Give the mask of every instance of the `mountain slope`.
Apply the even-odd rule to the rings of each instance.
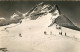
[[[57,17],[59,18],[56,18],[54,23],[58,24],[58,25],[69,28],[75,30],[80,31],[80,28],[76,26],[64,15],[60,15],[60,16]]]
[[[69,23],[70,25],[75,25],[67,18],[63,16],[61,16],[60,12],[57,5],[54,5],[55,7],[54,8],[52,7],[52,9],[48,10],[48,6],[51,6],[47,4],[40,3],[39,5],[36,6],[39,7],[43,8],[44,10],[40,11],[41,9],[38,9],[38,10],[34,11],[36,7],[31,10],[31,12],[28,13],[25,13],[25,15],[24,15],[24,19],[21,19],[22,22],[21,23],[17,23],[17,24],[10,24],[5,26],[0,27],[0,46],[2,48],[6,47],[7,48],[9,52],[80,52],[80,32],[78,31],[67,28],[62,26],[61,29],[59,29],[56,27],[56,24],[59,28],[61,25],[59,25],[59,22],[60,24],[63,24],[63,23]],[[44,7],[44,8],[42,6],[47,6],[47,11],[45,11],[46,9],[44,9],[44,8],[46,8],[46,7]],[[16,17],[13,17],[12,19],[16,19]],[[19,18],[21,18],[21,16],[18,16]],[[60,34],[62,32],[62,34]],[[46,13],[43,13],[46,12]],[[65,24],[68,25],[68,24]],[[65,35],[66,32],[66,35]],[[35,17],[37,17],[35,18]],[[56,7],[57,6],[57,7]],[[28,15],[27,14],[28,14]],[[14,16],[14,15],[13,15]],[[27,16],[26,15],[27,15]],[[27,17],[28,17],[28,18]],[[27,18],[27,19],[26,19]]]
[[[52,14],[57,10],[57,5],[53,5],[53,6],[49,4],[46,4],[42,2],[43,3],[41,3],[37,5],[29,11],[28,11],[27,15],[25,12],[26,15],[24,16],[30,16],[28,17],[32,20],[34,20],[41,16],[45,15],[49,13],[53,13]],[[56,14],[55,13],[55,15],[56,15]]]
[[[55,23],[61,26],[69,28],[75,30],[80,31],[80,28],[79,28],[73,24],[70,20],[71,19],[67,19],[69,18],[64,15],[62,15],[60,10],[58,6],[57,5],[53,5],[53,6],[49,4],[47,4],[43,2],[37,5],[29,11],[30,12],[25,13],[25,17],[27,17],[32,20],[35,20],[40,17],[47,15],[49,13],[53,14],[52,15],[52,19],[51,17],[52,21],[50,25],[49,26],[49,27],[53,25]],[[59,12],[56,12],[57,11]]]

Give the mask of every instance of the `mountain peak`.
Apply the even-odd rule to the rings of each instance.
[[[35,7],[28,11],[28,13],[26,15],[27,17],[28,15],[30,19],[33,20],[37,19],[40,15],[41,16],[45,15],[49,13],[53,14],[56,10],[59,10],[59,15],[60,13],[60,11],[57,5],[51,5],[44,2],[40,2],[42,3],[37,4]]]
[[[37,5],[44,5],[46,3],[42,2]]]

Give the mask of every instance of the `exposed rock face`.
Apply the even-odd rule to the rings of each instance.
[[[40,17],[44,15],[48,15],[46,14],[51,13],[53,15],[58,15],[56,13],[54,14],[55,11],[59,9],[58,8],[57,5],[53,5],[53,6],[49,4],[46,4],[42,2],[43,3],[41,3],[37,5],[29,11],[26,15],[26,16],[30,16],[28,17],[32,20],[38,19],[36,18]]]

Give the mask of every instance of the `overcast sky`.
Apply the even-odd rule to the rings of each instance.
[[[9,19],[7,18],[11,18],[10,17],[14,12],[19,11],[23,13],[25,13],[39,3],[43,1],[13,1],[15,2],[11,1],[9,1],[3,2],[5,1],[0,1],[0,17],[3,17]],[[65,14],[74,24],[78,24],[79,28],[80,26],[80,2],[79,1],[77,2],[68,2],[62,1],[64,2],[59,1],[61,2],[57,1],[56,2],[52,1],[48,1],[45,3],[47,3],[52,5],[57,4],[62,14]]]

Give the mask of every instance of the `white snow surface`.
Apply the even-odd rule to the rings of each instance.
[[[19,24],[13,24],[5,26],[0,27],[0,48],[4,48],[5,47],[7,48],[9,52],[80,52],[80,34],[79,36],[80,32],[78,31],[76,31],[68,28],[62,27],[62,29],[56,29],[56,26],[57,24],[52,25],[54,26],[48,27],[52,22],[51,18],[52,19],[58,18],[56,17],[59,16],[58,12],[56,16],[54,16],[50,13],[47,14],[47,15],[37,18],[39,19],[33,20],[28,19],[30,18],[24,19],[23,19],[21,24],[17,23]],[[61,35],[58,33],[60,32],[62,31],[64,33]],[[44,32],[48,33],[45,35]],[[20,33],[22,37],[19,36]],[[66,31],[66,35],[65,37],[65,33]]]

